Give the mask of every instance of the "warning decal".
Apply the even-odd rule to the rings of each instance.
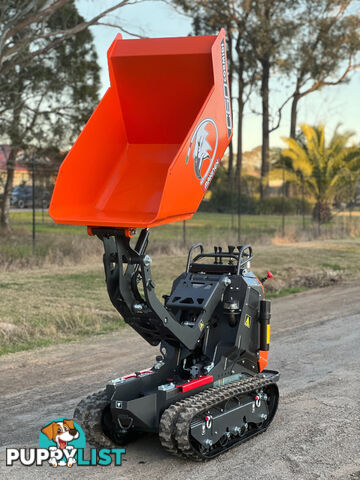
[[[249,328],[251,327],[251,317],[247,314],[245,317],[244,325]]]

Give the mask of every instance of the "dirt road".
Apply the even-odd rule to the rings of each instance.
[[[264,434],[236,449],[230,451],[213,461],[202,464],[195,464],[172,457],[162,451],[156,436],[146,436],[128,447],[122,467],[80,467],[51,469],[47,464],[42,467],[5,467],[5,446],[37,446],[39,431],[46,422],[58,417],[71,417],[74,407],[84,395],[102,388],[108,379],[151,365],[156,352],[128,328],[114,335],[87,339],[79,343],[66,344],[35,351],[9,355],[0,359],[0,478],[36,479],[45,478],[101,478],[148,479],[165,478],[173,480],[212,479],[360,479],[360,290],[359,286],[341,286],[316,290],[273,301],[272,338],[270,367],[281,371],[279,411],[270,429]]]

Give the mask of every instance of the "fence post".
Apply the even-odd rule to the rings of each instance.
[[[33,255],[35,254],[36,232],[35,203],[35,172],[34,155],[32,158],[32,249]]]
[[[302,175],[302,216],[303,230],[305,230],[305,196],[305,192],[304,179]]]
[[[285,165],[283,165],[282,174],[282,237],[286,236],[285,235]]]
[[[241,191],[240,178],[237,178],[237,239],[240,244],[241,232],[241,205],[240,207]]]

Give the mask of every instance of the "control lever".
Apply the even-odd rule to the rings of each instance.
[[[234,250],[235,250],[235,246],[229,245],[228,246],[228,250],[230,254],[233,254]],[[233,260],[234,259],[230,258],[229,263],[229,265],[232,265],[233,264]]]
[[[269,279],[275,278],[274,277],[274,275],[269,271],[268,271],[266,276],[261,279],[261,282],[262,284]]]
[[[218,252],[218,247],[216,246],[214,246],[215,258],[214,264],[218,264],[216,253]]]

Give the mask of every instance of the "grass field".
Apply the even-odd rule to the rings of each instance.
[[[35,256],[32,255],[31,228],[31,211],[11,212],[11,224],[14,232],[7,238],[0,238],[0,270],[33,265],[39,266],[43,263],[61,263],[61,257],[65,263],[75,263],[84,261],[87,255],[99,255],[101,249],[99,243],[94,239],[89,238],[86,232],[86,227],[67,225],[56,225],[46,212],[36,211],[36,241]],[[190,245],[201,240],[208,249],[217,244],[239,244],[237,228],[237,217],[230,214],[209,213],[199,212],[193,218],[185,223],[181,222],[161,226],[151,229],[150,253],[174,254],[184,252],[188,249]],[[240,233],[241,243],[262,244],[271,244],[274,239],[282,237],[282,216],[267,216],[245,215],[241,217],[241,226]],[[345,216],[336,216],[331,223],[321,226],[321,238],[342,238],[348,236],[360,235],[360,217],[354,215],[352,219]],[[319,236],[317,225],[313,223],[310,217],[305,218],[306,227],[303,229],[301,216],[286,216],[285,223],[285,241],[295,241],[312,240]]]
[[[108,299],[102,266],[102,246],[100,240],[87,236],[85,227],[55,225],[46,213],[37,212],[37,241],[34,255],[31,244],[31,211],[11,213],[13,230],[11,234],[0,238],[0,354],[56,343],[68,341],[90,334],[99,334],[120,329],[124,324]],[[294,216],[286,217],[287,237],[281,237],[281,216],[242,216],[242,241],[255,244],[254,272],[261,278],[269,269],[276,277],[266,285],[268,296],[272,297],[294,293],[313,287],[328,285],[344,277],[355,278],[359,276],[358,269],[360,262],[360,237],[354,234],[352,238],[342,238],[328,239],[331,227],[338,236],[344,236],[349,225],[356,225],[360,219],[353,219],[339,218],[324,229],[320,240],[290,242],[297,235],[296,241],[301,239],[302,218]],[[185,268],[187,247],[200,239],[209,249],[214,245],[238,244],[236,230],[230,226],[237,219],[225,214],[198,213],[186,225],[185,249],[182,222],[156,228],[151,232],[149,253],[153,256],[153,271],[158,296],[169,292],[172,282]],[[307,217],[308,235],[312,227],[311,220]]]
[[[124,324],[112,306],[107,295],[101,261],[101,255],[96,259],[91,256],[91,261],[80,263],[75,266],[57,266],[26,269],[21,271],[0,272],[0,354],[29,348],[72,340],[85,335],[103,333],[120,329]],[[358,266],[360,262],[360,239],[305,242],[293,245],[265,245],[256,247],[253,267],[259,278],[270,269],[276,278],[266,285],[270,297],[299,292],[308,288],[329,284],[346,276],[349,280],[359,277]],[[159,297],[168,292],[174,278],[184,270],[186,258],[184,254],[169,256],[154,255],[152,269],[156,285],[156,291]]]
[[[232,214],[203,212],[197,212],[190,220],[186,221],[186,236],[189,241],[201,239],[206,242],[207,239],[237,236],[237,216]],[[270,238],[281,233],[282,229],[282,217],[278,215],[241,215],[241,235],[246,239],[255,239],[266,236]],[[40,234],[46,233],[57,234],[86,234],[86,228],[81,226],[65,225],[56,225],[46,212],[36,211],[36,231]],[[183,243],[183,221],[160,226],[153,229],[153,239]],[[26,210],[24,211],[11,213],[11,224],[16,229],[31,229],[32,219],[32,211]],[[338,229],[345,231],[349,226],[349,217],[345,215],[334,216],[333,222],[322,226],[322,233],[332,233]],[[290,215],[285,217],[285,229],[291,232],[295,229],[302,230],[303,224],[302,215]],[[305,228],[317,233],[318,227],[312,220],[310,216],[305,216]],[[360,220],[358,215],[354,215],[350,222],[356,226]]]

